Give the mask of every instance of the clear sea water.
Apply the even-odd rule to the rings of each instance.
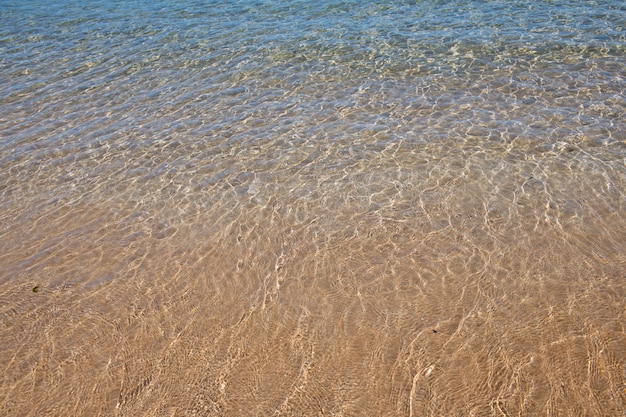
[[[617,416],[626,413],[626,7],[622,1],[227,1],[0,1],[0,415],[100,415],[541,416]]]

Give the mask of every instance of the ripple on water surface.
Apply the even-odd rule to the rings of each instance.
[[[7,4],[0,14],[0,146],[0,313],[3,341],[0,351],[0,415],[572,415],[620,416],[626,409],[626,304],[626,180],[624,6],[612,1],[562,6],[529,2],[275,2],[198,2],[182,7],[169,1],[62,3]]]

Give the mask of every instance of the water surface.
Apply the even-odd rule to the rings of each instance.
[[[621,2],[329,1],[92,1],[0,2],[0,415],[98,415],[467,416],[618,416],[626,410],[626,10]]]

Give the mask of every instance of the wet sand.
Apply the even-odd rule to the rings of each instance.
[[[88,177],[79,161],[72,180],[64,179],[62,165],[23,165],[3,191],[0,249],[0,310],[2,342],[0,349],[0,414],[8,416],[110,415],[181,416],[618,416],[626,412],[626,199],[626,169],[615,153],[623,145],[604,146],[583,140],[567,144],[539,147],[530,142],[430,144],[327,143],[283,149],[280,160],[271,160],[268,149],[243,148],[225,158],[213,155],[211,173],[230,166],[222,175],[209,175],[198,169],[131,178],[108,153],[95,164],[109,166],[107,179]],[[57,189],[52,200],[44,190]],[[162,153],[150,157],[157,166]]]

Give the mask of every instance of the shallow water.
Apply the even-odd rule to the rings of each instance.
[[[626,8],[614,0],[562,6],[556,2],[374,2],[245,1],[222,4],[202,0],[181,7],[168,1],[19,3],[2,2],[0,15],[0,415],[116,415],[533,416],[616,416],[626,413]]]

